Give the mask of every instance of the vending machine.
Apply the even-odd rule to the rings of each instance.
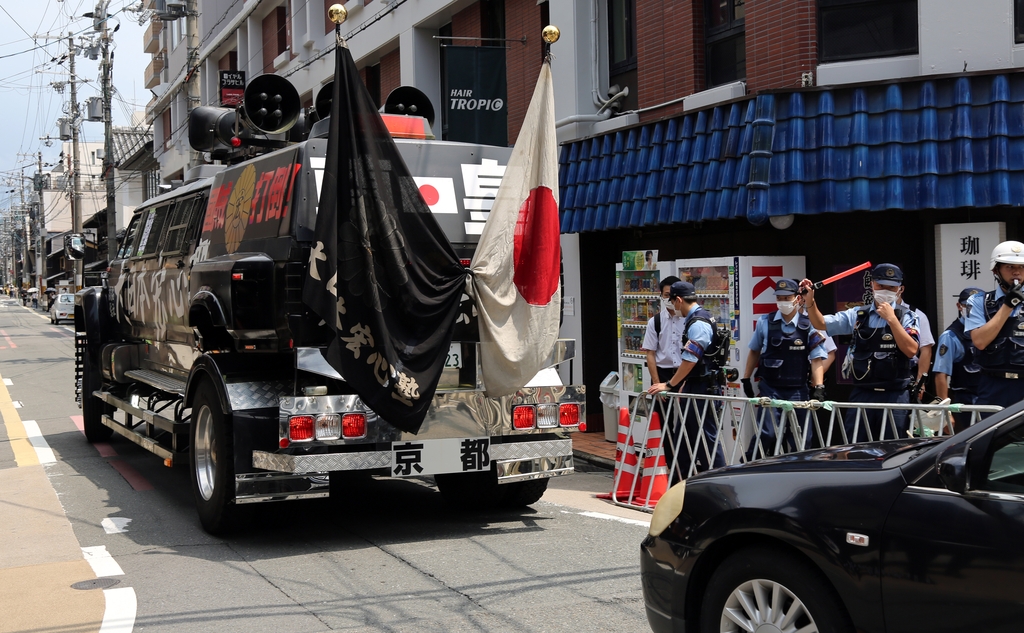
[[[774,312],[777,308],[774,293],[775,284],[779,278],[792,278],[800,281],[805,275],[805,261],[803,256],[778,257],[758,256],[729,257],[675,260],[672,273],[683,280],[694,284],[700,304],[714,315],[719,323],[728,323],[731,332],[730,363],[724,368],[727,382],[725,395],[740,397],[744,396],[741,381],[749,354],[749,345],[758,319],[764,314]],[[731,436],[727,433],[723,438],[726,452],[731,451],[735,441],[739,440],[746,445],[749,437],[739,437],[739,430],[734,428]],[[743,408],[737,405],[733,416],[724,417],[738,421]],[[753,429],[749,422],[742,427],[747,430]]]
[[[619,385],[620,407],[632,408],[634,398],[642,394],[651,386],[650,375],[646,365],[646,353],[641,350],[648,320],[660,310],[660,280],[675,273],[675,261],[657,262],[657,251],[625,251],[622,263],[616,265],[616,294],[619,365]]]

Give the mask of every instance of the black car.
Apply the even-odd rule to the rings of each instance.
[[[952,437],[898,440],[835,447],[787,455],[708,472],[672,487],[659,502],[641,549],[642,586],[649,623],[656,632],[857,632],[1024,631],[1024,401]]]

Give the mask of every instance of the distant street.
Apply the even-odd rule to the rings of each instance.
[[[624,632],[647,631],[638,568],[639,547],[649,515],[615,507],[593,499],[593,493],[610,491],[611,472],[578,463],[576,475],[554,480],[542,501],[523,511],[464,514],[448,510],[430,480],[373,480],[342,498],[257,506],[248,530],[229,539],[211,537],[199,528],[185,463],[167,469],[158,458],[116,435],[108,444],[90,445],[76,426],[81,414],[74,401],[74,337],[71,324],[51,325],[47,316],[6,297],[0,300],[0,370],[11,402],[0,430],[0,472],[18,468],[8,413],[14,410],[30,436],[34,422],[55,460],[42,466],[81,548],[110,555],[114,573],[100,579],[106,588],[133,588],[137,607],[128,630],[177,632],[453,631],[605,631]],[[67,623],[57,604],[41,609],[31,628],[0,621],[0,631],[87,631],[100,629],[87,621]],[[20,562],[48,544],[27,530],[17,532]],[[0,572],[16,579],[23,564],[11,567],[0,554]],[[38,455],[47,455],[41,442],[32,443]],[[9,491],[0,503],[13,503]]]

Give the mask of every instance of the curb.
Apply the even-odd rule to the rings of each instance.
[[[615,466],[614,460],[613,460],[586,452],[581,450],[573,449],[573,455],[574,459],[579,459],[587,462],[593,465],[602,467],[614,470]]]

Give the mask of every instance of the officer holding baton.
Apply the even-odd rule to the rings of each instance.
[[[805,300],[811,325],[831,336],[852,335],[853,339],[844,367],[844,374],[854,380],[850,398],[852,402],[909,404],[908,387],[912,380],[910,359],[917,354],[919,346],[918,322],[915,314],[896,306],[897,296],[903,285],[903,274],[900,268],[892,264],[877,264],[870,274],[874,300],[871,305],[851,308],[835,314],[823,315],[814,301],[814,283],[805,278],[800,285],[802,291],[806,291]],[[870,435],[858,428],[856,415],[843,416],[847,442],[876,440],[908,437],[908,410],[891,410],[895,429],[885,427],[886,411],[865,409],[860,419],[866,423]]]

